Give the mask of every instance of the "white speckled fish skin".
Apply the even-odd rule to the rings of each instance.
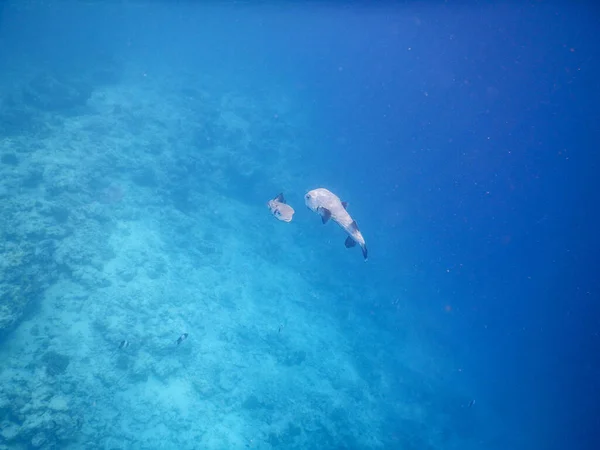
[[[269,201],[267,205],[273,215],[279,220],[290,223],[292,219],[295,212],[293,208],[285,203],[281,202],[276,198]]]
[[[335,221],[353,240],[361,246],[365,260],[367,259],[367,253],[365,240],[358,227],[353,228],[352,223],[357,224],[344,207],[339,197],[328,190],[324,188],[318,188],[308,192],[305,196],[305,205],[314,212],[320,214],[319,208],[323,208],[329,210],[331,214],[331,219]]]

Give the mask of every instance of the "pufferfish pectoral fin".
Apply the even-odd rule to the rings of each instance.
[[[318,212],[321,216],[323,225],[324,224],[327,223],[331,217],[331,211],[325,208],[321,207],[318,208]]]
[[[348,236],[345,241],[345,247],[347,248],[351,248],[355,246],[356,245],[356,241],[350,236]]]

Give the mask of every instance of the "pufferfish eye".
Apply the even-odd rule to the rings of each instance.
[[[310,194],[306,194],[305,199],[307,199],[307,200],[311,198]]]

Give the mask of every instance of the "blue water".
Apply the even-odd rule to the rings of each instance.
[[[598,233],[600,120],[599,11],[592,3],[380,2],[21,2],[0,2],[0,449],[310,449],[495,450],[600,448],[599,238]],[[365,263],[358,247],[344,248],[345,232],[332,221],[326,224],[303,204],[307,190],[326,187],[344,201],[365,238],[370,257]],[[280,192],[295,211],[292,222],[277,221],[266,204]]]

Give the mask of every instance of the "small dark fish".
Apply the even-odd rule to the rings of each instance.
[[[475,404],[475,400],[474,399],[470,401],[468,405],[468,408],[470,408]]]
[[[178,345],[182,343],[188,337],[188,333],[184,333],[177,339],[176,344]]]
[[[128,340],[122,340],[119,345],[119,349],[123,349],[128,347],[130,344]]]

